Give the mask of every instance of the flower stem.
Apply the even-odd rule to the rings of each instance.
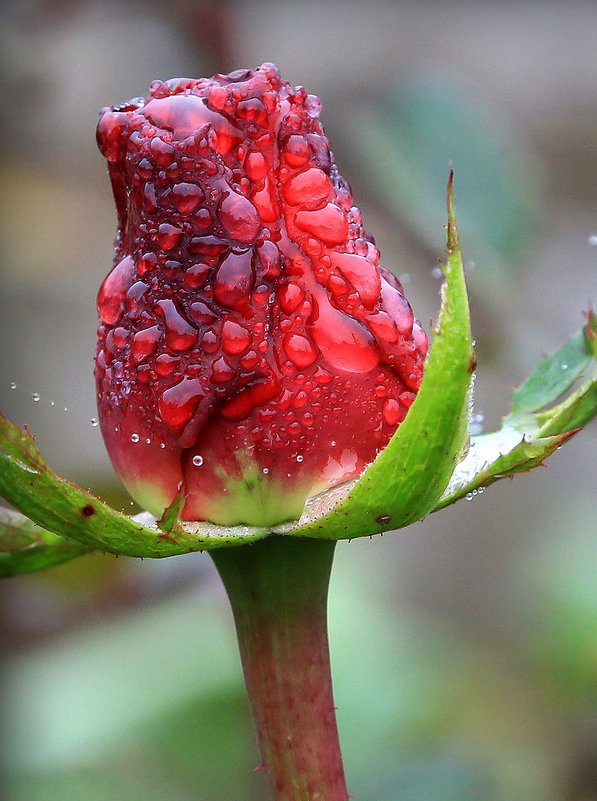
[[[226,588],[233,609],[243,668],[264,767],[268,775],[276,801],[348,801],[333,701],[327,632],[327,595],[335,542],[311,539],[272,537],[252,545],[215,550],[211,554]]]

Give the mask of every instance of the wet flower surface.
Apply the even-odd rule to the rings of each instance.
[[[379,251],[364,229],[350,189],[337,170],[319,119],[320,100],[282,81],[274,65],[264,64],[259,69],[195,80],[154,81],[148,98],[101,110],[97,141],[108,163],[119,219],[115,263],[97,295],[100,323],[96,367],[99,417],[106,444],[117,472],[139,504],[159,516],[181,488],[185,494],[183,519],[267,525],[298,517],[308,496],[359,475],[389,440],[412,403],[421,382],[427,340],[394,276],[379,265]]]

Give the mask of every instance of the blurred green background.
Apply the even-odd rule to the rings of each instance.
[[[579,328],[590,297],[597,303],[597,5],[592,3],[355,2],[243,1],[28,0],[3,4],[0,13],[1,232],[0,409],[36,434],[41,451],[58,470],[116,504],[134,510],[114,477],[96,427],[92,367],[96,326],[95,293],[111,264],[115,222],[109,183],[93,138],[98,109],[144,93],[152,79],[206,75],[275,60],[285,79],[321,96],[324,122],[339,164],[390,269],[401,277],[416,313],[427,328],[439,305],[437,263],[443,252],[445,182],[452,162],[479,362],[475,408],[489,429],[507,409],[510,392],[537,360]],[[332,653],[338,713],[350,789],[355,801],[592,801],[597,798],[597,543],[596,535],[597,429],[594,423],[539,471],[504,482],[403,532],[339,546],[330,599]],[[260,801],[264,793],[227,603],[207,556],[195,555],[151,563],[92,555],[44,574],[12,579],[1,584],[3,798],[20,801]]]

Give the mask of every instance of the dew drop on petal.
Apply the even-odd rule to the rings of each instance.
[[[34,402],[38,402],[40,400],[40,396],[39,393],[35,392],[34,391],[31,395],[32,399]]]
[[[135,433],[133,433],[130,438],[132,443],[138,443],[140,440],[139,434]]]
[[[15,383],[14,381],[10,383],[10,389],[12,390],[16,390],[17,386],[16,381]]]
[[[381,288],[381,277],[374,264],[366,258],[355,254],[341,253],[333,253],[332,258],[332,263],[340,272],[344,278],[352,284],[367,307],[372,308],[378,299]]]
[[[391,426],[395,426],[399,423],[401,415],[401,408],[399,402],[393,398],[387,398],[384,402],[382,409],[383,416],[386,423]]]
[[[98,420],[95,418],[91,418],[90,423],[92,427],[97,427],[98,423]]]
[[[329,305],[321,304],[319,311],[319,316],[313,325],[312,332],[313,338],[323,356],[332,367],[350,372],[366,372],[376,367],[379,362],[380,355],[372,335],[361,323]]]
[[[329,203],[321,209],[315,210],[301,210],[296,214],[295,221],[298,228],[322,241],[326,245],[331,246],[343,243],[348,235],[348,223],[341,209],[334,204]]]
[[[317,358],[318,352],[316,347],[310,339],[300,334],[285,334],[283,341],[284,350],[289,359],[300,369],[305,369],[315,362]]]
[[[298,462],[302,462],[304,458],[302,455],[297,455],[296,460]]]
[[[248,243],[255,239],[260,228],[260,220],[255,206],[244,196],[234,192],[230,192],[221,203],[219,216],[221,222],[228,234],[239,242]]]
[[[203,465],[204,461],[203,457],[199,455],[195,455],[192,459],[192,462],[194,466],[198,467]]]
[[[249,345],[251,341],[251,336],[248,330],[243,326],[231,320],[227,320],[223,323],[222,330],[222,346],[225,353],[229,355],[234,355],[242,353]]]
[[[329,177],[320,169],[313,167],[295,175],[284,185],[284,194],[287,201],[293,205],[297,205],[324,200],[329,193],[331,186]]]

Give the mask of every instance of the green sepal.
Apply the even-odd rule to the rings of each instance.
[[[414,403],[391,441],[341,500],[322,517],[318,517],[319,510],[329,504],[335,493],[328,493],[307,507],[305,522],[290,532],[293,536],[303,536],[336,539],[366,536],[406,526],[422,518],[432,509],[444,492],[467,441],[470,406],[470,388],[476,361],[472,345],[468,304],[460,245],[454,211],[451,173],[448,188],[447,262],[444,269],[445,282],[442,288],[442,306],[422,384]]]
[[[74,541],[66,539],[40,527],[16,511],[0,506],[0,578],[47,569],[91,552],[88,548]]]
[[[141,523],[115,510],[99,499],[55,473],[47,464],[39,452],[31,435],[0,414],[0,495],[24,515],[44,529],[57,535],[71,539],[85,547],[127,556],[159,558],[252,541],[268,536],[267,530],[244,527],[226,528],[205,523],[190,524],[183,527],[176,523],[176,510],[174,506],[174,517],[165,516],[167,530]]]
[[[596,319],[590,312],[585,327],[571,338],[551,356],[544,356],[530,376],[514,391],[512,407],[499,430],[491,433],[472,437],[466,458],[457,467],[446,492],[433,509],[437,511],[464,497],[471,497],[499,479],[527,471],[541,464],[569,438],[597,415],[597,386],[595,344]],[[559,403],[550,406],[580,381],[580,385]]]

